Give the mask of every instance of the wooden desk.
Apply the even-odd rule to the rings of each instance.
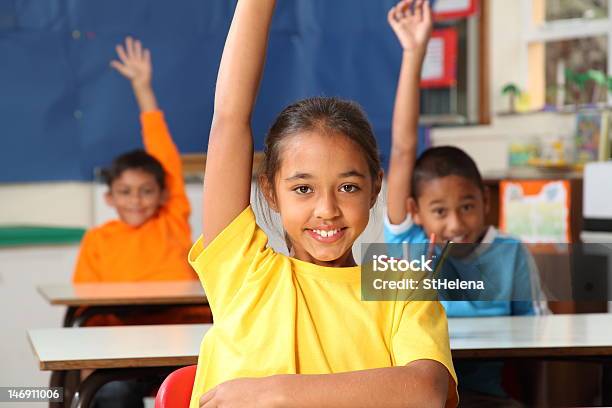
[[[44,370],[62,370],[112,368],[177,366],[196,364],[201,341],[204,335],[212,326],[211,324],[196,324],[192,325],[166,325],[132,326],[38,329],[28,330],[28,339],[39,361],[39,369]]]
[[[206,298],[200,282],[196,281],[173,281],[163,282],[114,283],[76,284],[42,285],[37,288],[38,292],[52,305],[83,306],[123,305],[180,304],[206,304]]]
[[[44,285],[37,287],[38,292],[52,305],[64,305],[68,307],[64,322],[64,327],[82,326],[87,319],[96,314],[119,313],[148,306],[166,307],[196,305],[207,305],[207,300],[201,285],[199,281],[169,281],[164,282],[113,283]],[[76,317],[75,313],[78,307],[89,307],[85,314]]]
[[[453,357],[463,359],[496,358],[538,358],[612,357],[612,314],[596,314],[530,316],[512,316],[477,318],[449,318],[450,339]]]
[[[87,407],[98,389],[110,381],[133,378],[154,374],[166,375],[181,366],[196,364],[201,341],[204,335],[213,325],[207,324],[195,325],[164,325],[142,326],[100,327],[28,330],[28,338],[33,350],[39,361],[39,369],[61,371],[91,369],[96,370],[80,384],[71,402],[72,407]],[[50,387],[62,386],[58,376],[53,376]]]
[[[588,362],[599,364],[603,368],[601,379],[597,376],[593,378],[594,384],[600,383],[603,406],[612,406],[612,314],[581,314],[575,315],[523,316],[478,318],[449,318],[450,343],[454,359],[531,360],[535,359],[551,361]],[[555,400],[559,403],[564,403],[563,398]],[[569,399],[571,394],[565,394]]]
[[[132,326],[68,329],[49,329],[29,330],[28,335],[33,349],[39,360],[41,370],[68,370],[93,369],[97,370],[79,388],[73,407],[85,406],[98,388],[107,382],[119,378],[128,378],[142,374],[144,368],[155,369],[196,364],[200,343],[205,332],[210,329],[211,325],[161,325],[157,326]],[[560,315],[512,317],[470,318],[449,318],[450,341],[453,357],[457,359],[495,359],[540,358],[560,360],[591,360],[604,362],[604,403],[612,402],[612,379],[608,363],[612,358],[612,314],[584,314],[580,315]]]

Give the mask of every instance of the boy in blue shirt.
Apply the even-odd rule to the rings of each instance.
[[[546,312],[542,302],[532,301],[541,298],[537,270],[529,253],[518,239],[500,234],[494,227],[486,224],[485,216],[489,210],[489,193],[473,160],[459,148],[446,146],[428,149],[416,160],[420,77],[422,56],[413,54],[406,45],[414,41],[414,32],[406,28],[411,24],[410,1],[406,1],[396,17],[389,22],[404,50],[393,116],[392,143],[388,177],[387,202],[384,231],[386,243],[428,244],[433,240],[439,253],[440,244],[451,241],[460,245],[460,250],[469,249],[462,257],[449,257],[442,268],[444,276],[462,279],[483,279],[494,292],[481,297],[487,300],[476,300],[466,293],[462,301],[441,301],[449,317],[501,316],[506,315],[531,315]],[[460,404],[466,406],[521,406],[508,397],[501,385],[502,362],[457,362],[455,365],[459,382]]]

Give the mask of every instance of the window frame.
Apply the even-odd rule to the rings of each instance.
[[[526,28],[524,31],[524,42],[527,48],[531,49],[533,45],[542,44],[549,42],[569,40],[601,36],[607,36],[607,75],[612,75],[612,0],[608,0],[608,14],[607,18],[575,18],[546,22],[543,16],[538,16],[543,23],[537,24],[538,19],[535,15],[537,10],[542,7],[546,0],[522,0],[522,5],[523,23]],[[528,89],[533,92],[535,87],[534,82],[539,83],[538,79],[532,78],[531,70],[528,75],[529,81]],[[612,105],[612,96],[609,91],[607,94],[607,101],[608,105]],[[540,104],[540,100],[531,102],[536,104]],[[528,56],[527,66],[531,67]],[[545,98],[543,99],[541,105],[544,106]],[[538,89],[537,93],[544,91]],[[533,53],[528,52],[529,56]]]

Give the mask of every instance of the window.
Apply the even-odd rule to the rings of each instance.
[[[580,18],[587,19],[593,19],[608,18],[608,0],[547,0],[545,3],[545,20],[548,21],[563,20]]]
[[[540,108],[546,105],[559,106],[574,104],[592,104],[612,102],[609,90],[609,82],[606,76],[612,75],[612,17],[610,13],[612,6],[612,0],[523,0],[529,63],[528,88],[533,108]]]

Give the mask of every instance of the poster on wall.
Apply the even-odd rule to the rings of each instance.
[[[453,19],[467,18],[477,13],[479,4],[478,0],[434,0],[433,5],[434,19],[437,21]]]
[[[570,185],[568,180],[523,180],[519,181],[501,181],[500,186],[500,231],[512,235],[527,243],[571,243],[570,218]]]
[[[438,88],[451,87],[456,84],[457,76],[457,62],[458,32],[453,27],[434,31],[428,44],[426,56],[423,64],[421,84],[421,88]]]

